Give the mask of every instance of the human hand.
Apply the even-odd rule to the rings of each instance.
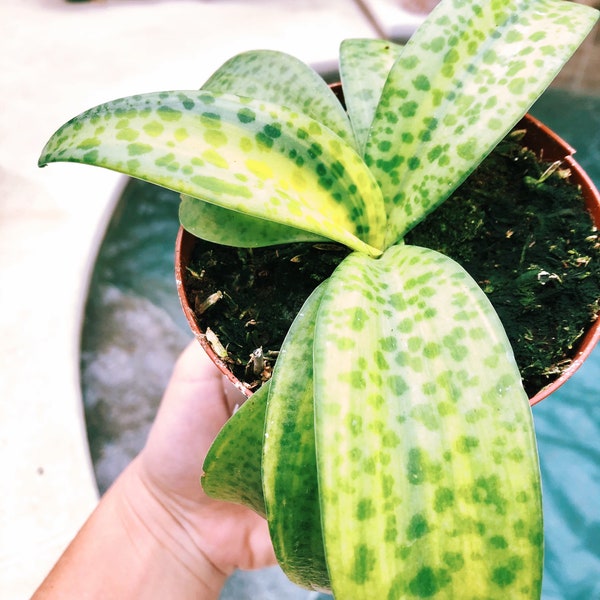
[[[196,341],[182,353],[176,365],[145,447],[113,484],[35,593],[35,600],[134,598],[141,600],[156,600],[166,598],[216,600],[228,575],[236,568],[253,569],[275,564],[275,560],[266,522],[261,517],[244,507],[210,499],[203,492],[200,482],[203,460],[214,438],[242,397],[224,378],[206,356]]]
[[[262,518],[245,507],[211,499],[205,495],[200,484],[203,460],[213,440],[237,404],[245,399],[218,370],[195,340],[183,352],[176,365],[145,447],[131,466],[129,476],[138,481],[142,489],[154,502],[143,501],[142,510],[164,510],[165,514],[157,518],[151,514],[142,516],[148,523],[151,518],[158,527],[157,536],[176,537],[175,550],[183,554],[182,559],[193,570],[195,560],[206,559],[225,577],[236,569],[254,569],[276,564],[266,522]]]

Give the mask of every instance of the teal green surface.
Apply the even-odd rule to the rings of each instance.
[[[546,551],[542,600],[600,600],[600,393],[598,389],[600,378],[600,348],[596,348],[589,360],[563,388],[533,409],[539,446],[544,490],[544,514],[546,534]],[[94,301],[99,286],[108,284],[142,297],[169,313],[174,320],[175,326],[185,330],[187,326],[182,315],[175,289],[173,270],[173,252],[178,223],[177,215],[179,199],[176,194],[131,181],[115,211],[99,253],[88,296]],[[580,96],[558,90],[548,90],[531,111],[577,149],[576,158],[600,186],[600,98]],[[277,572],[270,570],[252,575],[244,575],[229,582],[222,595],[223,599],[264,598],[315,599],[315,594],[290,587]],[[102,306],[95,301],[93,324],[88,318],[84,324],[82,346],[87,352],[93,352],[93,329],[102,326]]]

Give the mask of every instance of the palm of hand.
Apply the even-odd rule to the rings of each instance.
[[[200,484],[203,460],[213,440],[222,426],[232,413],[236,401],[243,398],[224,378],[210,361],[198,344],[194,342],[188,346],[178,361],[147,443],[139,458],[139,475],[149,491],[177,522],[199,552],[224,574],[229,575],[235,568],[256,569],[274,564],[275,560],[266,522],[261,517],[244,507],[210,499],[204,493]]]

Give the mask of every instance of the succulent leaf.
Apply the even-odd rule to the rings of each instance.
[[[55,133],[43,150],[40,165],[58,161],[78,162],[106,167],[218,205],[228,209],[317,234],[373,256],[380,254],[383,241],[385,217],[381,192],[372,175],[354,149],[326,127],[311,118],[279,106],[231,95],[220,95],[205,91],[145,93],[98,106],[71,120]]]
[[[443,0],[408,42],[390,73],[382,94],[366,147],[365,158],[382,188],[388,213],[388,235],[386,247],[394,243],[453,191],[512,127],[544,90],[594,25],[598,13],[589,7],[560,0],[514,0],[479,2]]]
[[[382,39],[349,39],[342,41],[340,47],[340,74],[347,110],[360,154],[363,154],[367,138],[384,85],[391,68],[399,56],[403,46]]]
[[[349,143],[353,143],[352,131],[348,117],[339,101],[320,75],[313,69],[298,59],[283,52],[267,50],[257,50],[241,53],[231,58],[214,73],[201,89],[235,94],[284,106],[307,115],[326,126]]]
[[[267,401],[270,386],[268,382],[239,407],[225,424],[213,442],[204,460],[201,484],[206,494],[213,498],[247,506],[262,516],[266,516],[262,489],[261,470],[262,448]]]
[[[320,75],[302,61],[286,53],[268,50],[256,50],[241,53],[228,60],[208,79],[201,89],[217,92],[234,94],[278,104],[303,113],[322,123],[348,142],[352,142],[352,132],[347,114],[336,97]],[[326,238],[300,230],[227,210],[194,198],[183,196],[179,214],[182,226],[197,237],[209,241],[239,247],[258,247],[302,241],[320,241]]]
[[[230,210],[189,196],[182,195],[179,210],[179,216],[180,224],[188,231],[198,238],[214,243],[244,248],[256,248],[286,243],[323,241],[327,238],[309,232]]]
[[[401,244],[387,250],[378,261],[353,252],[331,276],[317,318],[314,346],[315,420],[319,484],[325,548],[334,596],[357,599],[386,598],[539,598],[542,566],[542,518],[539,468],[531,412],[509,344],[498,317],[480,288],[458,264],[435,251]]]
[[[324,554],[320,517],[315,444],[312,374],[313,368],[312,341],[319,304],[328,283],[323,282],[309,297],[289,330],[274,370],[268,402],[263,451],[263,485],[267,516],[272,541],[278,561],[289,579],[309,589],[328,589],[329,583]]]

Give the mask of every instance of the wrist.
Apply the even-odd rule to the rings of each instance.
[[[164,507],[140,478],[134,461],[107,492],[95,510],[34,595],[35,600],[53,600],[61,598],[85,598],[89,600],[108,598],[134,598],[142,600],[156,600],[165,598],[217,600],[227,575],[217,569],[206,556],[197,550],[193,541],[173,513]]]

